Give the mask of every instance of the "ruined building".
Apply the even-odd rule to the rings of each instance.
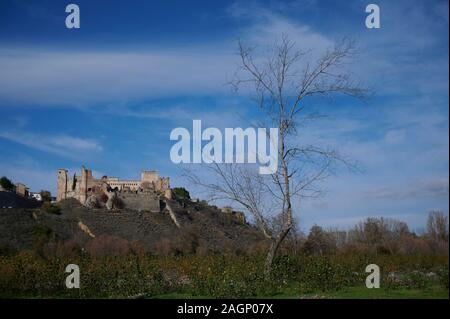
[[[92,171],[82,166],[80,175],[68,176],[68,171],[65,169],[59,169],[57,179],[57,202],[67,198],[76,198],[81,204],[94,207],[99,205],[103,202],[109,206],[107,202],[116,201],[120,201],[124,207],[132,209],[141,210],[160,211],[160,198],[171,198],[171,192],[168,177],[160,177],[157,171],[141,171],[141,180],[120,180],[116,177],[110,177],[104,176],[99,179],[95,179],[92,174]]]

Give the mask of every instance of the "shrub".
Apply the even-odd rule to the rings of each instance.
[[[51,200],[52,200],[50,191],[45,190],[41,190],[40,194],[43,202],[51,202]]]
[[[140,296],[153,297],[174,292],[216,298],[244,298],[273,296],[288,287],[296,287],[296,293],[344,289],[351,286],[364,286],[365,266],[371,262],[379,265],[383,274],[395,274],[382,276],[381,287],[385,289],[407,288],[412,289],[425,289],[435,280],[441,278],[443,285],[448,285],[448,256],[384,256],[370,257],[347,254],[327,256],[300,256],[284,255],[274,259],[273,272],[269,277],[264,277],[264,256],[209,255],[205,256],[188,255],[176,256],[150,256],[138,253],[126,253],[130,244],[122,239],[103,236],[93,239],[89,245],[103,253],[90,255],[82,254],[70,256],[57,253],[61,246],[76,247],[74,242],[55,243],[52,232],[44,226],[38,226],[35,231],[36,237],[42,239],[48,249],[54,247],[54,257],[45,259],[39,258],[29,252],[0,257],[0,294],[27,296],[91,298],[132,297]],[[82,289],[66,289],[64,283],[66,274],[64,270],[69,263],[78,264],[82,272],[81,281]],[[437,276],[429,277],[426,273],[440,268]],[[119,251],[114,257],[111,251]]]
[[[33,231],[33,252],[39,256],[44,257],[44,247],[50,240],[55,238],[55,237],[52,230],[48,226],[38,224],[38,225],[34,226]]]
[[[17,253],[17,250],[11,245],[8,242],[4,241],[0,241],[0,256],[8,255],[12,255],[15,253]]]
[[[333,264],[330,257],[326,256],[312,256],[305,259],[301,269],[301,288],[307,291],[314,291],[321,290],[319,291],[338,290],[347,286],[350,281],[351,283],[351,273],[350,269],[337,262]]]
[[[50,214],[60,215],[61,214],[60,209],[59,207],[47,201],[42,204],[41,209],[47,213]]]
[[[4,176],[0,178],[0,186],[4,189],[10,191],[14,189],[14,184],[6,177]]]
[[[449,288],[449,269],[448,265],[444,265],[446,266],[441,267],[437,272],[439,282],[442,286],[448,290]]]
[[[104,193],[102,192],[100,196],[99,201],[104,204],[106,204],[106,203],[108,200],[108,196]]]
[[[177,187],[173,188],[173,193],[174,191],[175,195],[182,199],[190,199],[190,195],[188,191],[183,187]]]
[[[421,272],[416,270],[409,273],[405,276],[405,286],[411,289],[425,289],[430,286],[432,280],[425,275],[425,274]]]
[[[111,256],[124,256],[128,255],[131,251],[130,245],[128,241],[122,238],[114,236],[106,235],[102,235],[92,239],[86,246],[86,250],[92,257]]]

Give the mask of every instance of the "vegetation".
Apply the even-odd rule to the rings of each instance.
[[[12,191],[14,188],[14,184],[6,177],[4,176],[0,178],[0,186],[4,189],[10,191]]]
[[[208,297],[212,298],[299,297],[373,297],[422,296],[448,298],[448,255],[375,256],[344,254],[324,256],[289,256],[283,255],[275,259],[272,275],[268,278],[263,276],[264,255],[253,256],[213,255],[205,257],[196,256],[160,257],[132,254],[125,256],[115,256],[91,257],[84,255],[76,257],[41,258],[30,252],[23,252],[0,259],[0,296],[97,298],[134,297],[152,298],[169,296],[187,298]],[[383,270],[381,288],[369,290],[365,286],[365,266],[370,263],[376,263]],[[66,274],[63,269],[71,262],[81,266],[81,289],[67,290],[64,285]],[[446,277],[436,276],[441,271],[446,272]],[[394,282],[392,274],[396,274]]]
[[[51,197],[51,192],[46,190],[41,190],[40,194],[43,202],[51,202],[52,198]]]
[[[190,199],[190,195],[188,191],[183,187],[177,187],[173,188],[173,193],[174,191],[175,195],[182,199]]]
[[[393,219],[381,218],[368,218],[347,232],[314,226],[307,236],[297,233],[291,233],[280,248],[280,254],[275,258],[269,275],[265,272],[266,250],[269,243],[262,239],[256,242],[262,244],[236,247],[236,243],[230,242],[219,249],[212,248],[201,235],[207,227],[186,227],[172,237],[164,237],[152,242],[154,248],[136,240],[131,241],[117,236],[96,233],[95,237],[83,233],[70,237],[49,227],[59,218],[47,216],[52,222],[45,226],[43,213],[31,209],[23,212],[28,215],[37,214],[37,220],[30,229],[32,245],[27,249],[14,249],[0,239],[0,297],[34,297],[105,298],[127,297],[160,298],[326,298],[448,298],[449,281],[448,258],[448,226],[441,226],[446,217],[442,212],[430,212],[428,224],[437,226],[429,227],[426,233],[418,235],[410,231],[405,223]],[[73,262],[81,268],[81,289],[67,289],[64,284],[66,276],[65,267]],[[373,263],[379,265],[381,272],[381,289],[369,289],[365,288],[366,266]],[[227,223],[234,223],[229,215],[215,215],[224,228]],[[43,205],[54,206],[48,202]]]
[[[48,201],[44,201],[41,207],[42,210],[49,214],[54,214],[59,215],[60,213],[60,208],[57,206]]]

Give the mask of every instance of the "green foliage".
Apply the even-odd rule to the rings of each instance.
[[[107,256],[93,258],[86,255],[53,257],[45,259],[28,252],[21,253],[0,258],[0,295],[5,294],[33,297],[40,296],[47,297],[92,298],[155,297],[173,294],[182,294],[195,297],[232,298],[275,297],[280,296],[289,288],[289,295],[296,296],[312,294],[327,295],[338,295],[357,287],[365,291],[365,266],[370,263],[378,264],[382,272],[381,291],[428,291],[437,284],[438,276],[432,277],[427,274],[433,270],[442,269],[442,278],[448,278],[448,256],[433,255],[427,256],[393,256],[371,257],[351,255],[316,256],[281,256],[274,260],[273,273],[268,277],[263,276],[264,256],[209,255],[205,256],[148,256],[140,254],[113,257]],[[66,289],[64,283],[66,274],[63,269],[70,263],[76,263],[82,270],[81,283],[82,289],[74,290]],[[41,247],[53,239],[53,233],[46,226],[36,226],[34,239]],[[393,271],[403,274],[394,281],[388,283],[389,276],[382,275]]]
[[[46,201],[42,204],[41,209],[44,210],[46,213],[51,214],[59,215],[61,214],[60,209],[59,207],[47,201]]]
[[[449,288],[449,269],[448,264],[440,268],[439,269],[437,272],[439,282],[444,288],[448,290]]]
[[[177,187],[173,188],[173,190],[174,194],[180,198],[185,199],[190,199],[190,195],[188,191],[183,187]]]
[[[329,233],[325,232],[320,226],[314,225],[311,229],[306,241],[302,249],[308,254],[313,254],[322,255],[331,253],[336,250],[336,245],[333,241]]]
[[[0,178],[0,186],[1,186],[6,190],[10,191],[14,189],[14,184],[6,177],[4,176]]]
[[[42,201],[45,202],[51,202],[52,198],[51,200],[51,192],[46,190],[41,190],[40,194],[42,198]]]
[[[38,224],[33,229],[33,252],[37,255],[41,257],[45,256],[44,255],[44,247],[52,238],[53,233],[51,229],[47,226]]]

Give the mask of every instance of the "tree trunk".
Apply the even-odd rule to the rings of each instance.
[[[281,157],[282,174],[284,179],[284,192],[286,208],[286,215],[287,219],[282,229],[278,235],[274,238],[273,238],[266,258],[265,267],[265,275],[267,276],[271,273],[273,261],[280,246],[282,242],[285,238],[289,232],[292,226],[292,210],[290,194],[289,176],[287,164],[285,158],[284,130],[280,124],[279,126],[279,138],[280,148],[279,153]]]
[[[265,266],[265,273],[266,277],[271,273],[272,269],[273,261],[275,257],[282,242],[289,232],[291,228],[291,225],[289,225],[284,229],[283,229],[279,235],[275,238],[272,239],[268,253],[266,257]]]

